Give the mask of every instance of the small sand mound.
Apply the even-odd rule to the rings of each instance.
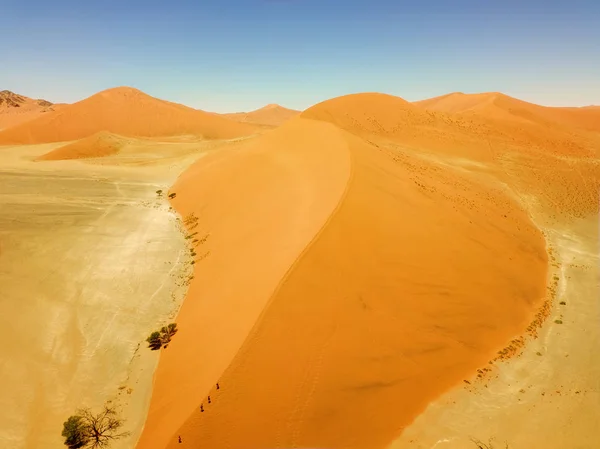
[[[256,131],[251,125],[236,122],[223,117],[155,98],[133,88],[122,87],[103,91],[79,102],[65,106],[58,110],[33,120],[0,132],[0,144],[29,144],[68,141],[76,140],[87,137],[104,130],[127,137],[159,137],[189,135],[199,136],[208,139],[227,139],[251,135]]]
[[[117,153],[128,143],[128,139],[105,131],[102,131],[91,136],[74,142],[58,148],[39,157],[38,160],[63,160],[78,159],[97,158],[112,155]]]

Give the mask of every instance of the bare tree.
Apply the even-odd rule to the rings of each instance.
[[[128,436],[130,432],[122,432],[120,430],[124,423],[123,419],[119,418],[113,405],[105,404],[102,411],[96,415],[88,408],[80,409],[64,423],[62,435],[66,438],[64,444],[71,449],[96,449],[108,447],[115,440]]]

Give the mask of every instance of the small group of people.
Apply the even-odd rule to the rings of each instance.
[[[204,412],[204,408],[202,402],[200,406],[200,411],[203,412]],[[211,402],[211,398],[209,394],[207,398],[209,405]],[[178,437],[178,443],[182,443],[182,439],[180,435]],[[219,390],[220,388],[219,383],[216,383],[216,389]]]

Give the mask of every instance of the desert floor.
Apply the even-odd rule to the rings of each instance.
[[[123,411],[131,437],[114,444],[115,449],[133,447],[143,424],[150,398],[152,377],[159,355],[146,348],[145,339],[149,333],[175,317],[185,293],[191,272],[189,252],[176,213],[170,208],[166,195],[167,189],[183,169],[201,155],[199,143],[155,142],[137,142],[137,146],[117,156],[99,160],[35,162],[34,158],[55,148],[58,144],[4,147],[0,154],[0,338],[3,342],[3,355],[0,367],[0,395],[3,405],[0,415],[0,440],[13,449],[63,447],[61,433],[63,421],[79,407],[98,407],[108,400],[115,401]],[[155,192],[163,189],[165,193],[160,199]]]

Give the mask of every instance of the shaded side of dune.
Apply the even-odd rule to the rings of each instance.
[[[171,190],[176,196],[173,203],[184,219],[193,222],[197,218],[198,225],[189,231],[188,241],[193,245],[195,253],[195,276],[177,320],[179,331],[176,338],[162,354],[157,371],[148,418],[138,448],[164,448],[187,418],[196,410],[234,357],[283,276],[328,219],[346,188],[350,174],[349,153],[338,129],[327,123],[298,120],[250,142],[239,143],[201,159],[183,174]]]
[[[397,158],[347,133],[344,138],[353,160],[352,177],[342,202],[316,238],[281,281],[258,322],[219,381],[220,388],[207,390],[183,426],[168,437],[168,447],[176,448],[178,434],[186,442],[213,448],[248,447],[292,447],[375,448],[390,442],[433,399],[487,362],[505,343],[524,329],[545,293],[546,255],[542,236],[519,208],[499,191],[481,185],[467,177],[405,154]],[[189,358],[198,356],[202,343],[198,342],[196,348],[189,348]],[[139,448],[165,447],[146,439]],[[292,208],[290,204],[276,214],[287,215]],[[179,360],[179,370],[190,363]],[[207,368],[198,367],[197,377]]]

